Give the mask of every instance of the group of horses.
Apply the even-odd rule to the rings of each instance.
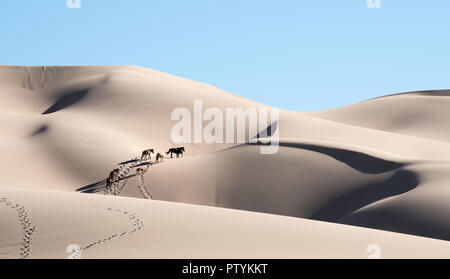
[[[166,152],[165,152],[168,156],[170,153],[170,158],[173,158],[173,154],[175,154],[177,158],[182,157],[183,157],[183,153],[185,152],[185,148],[183,147],[178,147],[176,148],[171,148]],[[106,180],[106,186],[107,188],[112,186],[113,182],[119,177],[119,168],[118,170],[117,168],[110,172],[109,176]],[[143,151],[142,152],[140,160],[140,161],[147,160],[151,160],[151,154],[155,154],[154,149],[147,149]],[[156,163],[164,162],[164,157],[163,153],[156,153],[156,157],[155,162]],[[144,169],[142,168],[137,168],[135,173],[140,175],[144,173]]]
[[[173,154],[174,154],[179,158],[180,156],[183,157],[183,153],[185,152],[185,148],[183,147],[178,147],[176,148],[171,148],[166,152],[165,152],[168,156],[170,153],[170,158],[173,158]],[[151,161],[151,154],[155,154],[154,149],[148,149],[143,151],[142,152],[142,153],[140,161],[150,159]],[[157,153],[156,156],[156,163],[165,161],[164,160],[164,155],[161,153]]]
[[[155,154],[154,149],[148,149],[143,151],[142,152],[142,153],[140,161],[147,160],[151,159],[151,154]],[[157,153],[155,162],[157,163],[159,162],[163,162],[164,157],[163,154],[159,153]]]

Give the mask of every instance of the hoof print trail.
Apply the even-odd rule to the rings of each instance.
[[[137,157],[131,159],[124,165],[120,165],[120,167],[116,169],[112,172],[116,171],[118,179],[114,180],[114,177],[110,176],[104,182],[106,185],[104,189],[104,195],[113,195],[118,196],[122,195],[123,191],[132,177],[134,175],[130,175],[130,172],[139,165],[141,164],[142,158],[141,160]],[[144,198],[149,199],[154,199],[145,186],[144,178],[144,174],[149,171],[150,167],[153,163],[149,162],[145,168],[141,168],[136,169],[138,177],[138,187],[140,191]],[[155,163],[159,163],[163,162],[163,157],[159,152]],[[124,181],[121,183],[119,182]]]
[[[12,209],[16,211],[20,223],[24,232],[24,235],[22,241],[22,246],[20,249],[20,259],[28,259],[31,254],[31,243],[32,237],[36,230],[36,226],[32,225],[30,221],[29,215],[24,206],[17,203],[13,203],[13,202],[6,198],[0,198],[0,204],[3,204]]]
[[[93,207],[102,208],[108,211],[113,211],[127,215],[129,220],[135,220],[132,224],[132,229],[129,231],[125,231],[117,233],[112,234],[102,239],[95,241],[92,242],[85,246],[81,248],[81,250],[85,250],[114,239],[119,237],[123,237],[127,235],[130,235],[140,230],[144,227],[144,223],[141,219],[136,217],[136,214],[131,212],[119,209],[114,209],[110,207],[102,206],[97,203],[94,203],[94,198],[90,198],[90,203]]]

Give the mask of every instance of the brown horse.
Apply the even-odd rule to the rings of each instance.
[[[136,170],[136,174],[140,175],[144,173],[144,169],[142,168],[137,168]]]
[[[154,155],[154,149],[148,149],[143,151],[142,152],[142,153],[140,161],[145,160],[143,159],[147,160],[147,158],[151,160],[151,156],[152,152]]]
[[[160,153],[157,153],[156,157],[156,161],[154,162],[158,163],[160,162],[164,162],[164,155]]]
[[[106,179],[106,188],[108,189],[112,186],[113,182],[113,178],[109,177]]]
[[[109,177],[110,178],[113,180],[117,179],[119,175],[119,171],[118,169],[114,169],[114,170],[110,172]]]

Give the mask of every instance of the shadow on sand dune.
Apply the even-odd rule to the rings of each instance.
[[[279,146],[304,149],[320,153],[331,157],[361,172],[371,174],[376,174],[394,170],[405,166],[405,164],[395,162],[386,160],[371,156],[365,153],[348,150],[317,145],[292,142],[279,141]],[[264,130],[261,132],[248,143],[252,145],[255,144],[264,145],[266,144],[256,141],[260,138],[271,138],[278,128],[278,122],[274,122]]]
[[[145,166],[150,165],[150,166],[153,165],[151,162],[143,162],[141,163],[140,163],[133,167],[134,168]]]
[[[95,193],[104,190],[106,183],[106,179],[99,181],[76,189],[76,192],[89,193]],[[136,174],[132,174],[124,177],[122,177],[114,181],[114,183],[118,183],[131,178],[137,176]]]
[[[389,208],[372,209],[365,211],[358,211],[369,205],[387,198],[404,194],[418,187],[419,183],[419,178],[417,174],[408,170],[398,169],[407,165],[407,164],[390,161],[378,158],[359,152],[308,144],[280,142],[280,146],[304,149],[314,151],[331,157],[355,169],[364,173],[377,174],[392,172],[392,176],[384,182],[368,184],[341,194],[328,202],[320,209],[309,217],[309,219],[359,226],[440,239],[446,240],[450,240],[450,231],[448,227],[443,224],[434,223],[423,218],[419,218],[413,213],[396,212],[394,209]]]
[[[275,121],[265,129],[262,131],[257,135],[253,138],[251,139],[254,140],[255,140],[259,138],[269,138],[273,136],[278,130],[278,121]]]
[[[318,145],[293,142],[279,141],[280,147],[296,148],[320,153],[328,156],[349,166],[354,169],[367,174],[379,174],[392,172],[392,176],[385,181],[378,183],[371,183],[348,191],[327,202],[323,207],[309,217],[311,219],[330,222],[340,222],[343,218],[368,205],[387,198],[403,194],[412,190],[417,187],[419,183],[419,179],[416,173],[408,170],[400,169],[408,164],[381,159],[361,152]]]
[[[45,111],[42,114],[44,115],[53,113],[68,107],[74,104],[75,104],[85,97],[90,91],[90,89],[83,89],[85,90],[81,90],[74,92],[68,93],[59,98],[56,102]]]
[[[82,187],[76,190],[77,192],[88,193],[95,193],[103,190],[105,186],[106,183],[105,180],[101,180],[103,181],[96,182]]]
[[[40,135],[48,131],[49,129],[49,125],[45,124],[43,125],[42,125],[32,132],[29,136],[29,137],[33,137],[39,135]]]
[[[450,241],[450,227],[447,216],[445,211],[441,212],[441,218],[434,218],[437,216],[433,214],[427,216],[426,211],[422,212],[410,208],[410,210],[398,207],[394,204],[382,207],[372,207],[355,212],[341,219],[338,223],[356,226],[402,233]]]
[[[357,170],[363,173],[373,174],[377,174],[386,172],[398,169],[405,166],[406,164],[390,161],[371,156],[367,154],[359,152],[336,148],[327,147],[318,145],[297,143],[285,142],[280,141],[279,145],[283,147],[299,148],[316,152],[329,156],[341,162],[346,164],[352,168]]]
[[[346,216],[374,202],[390,197],[405,193],[417,187],[419,182],[416,174],[410,171],[404,170],[400,170],[395,172],[393,176],[386,181],[381,183],[375,183],[364,186],[342,195],[335,199],[329,202],[322,208],[311,216],[310,219],[332,222],[337,222]]]
[[[140,160],[137,159],[130,159],[132,160],[128,160],[120,163],[117,165],[125,165],[137,162]]]

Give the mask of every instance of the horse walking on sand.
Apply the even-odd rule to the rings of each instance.
[[[164,158],[163,154],[159,153],[157,153],[156,157],[156,161],[155,161],[156,163],[163,162],[164,162]]]
[[[154,154],[154,149],[149,149],[142,151],[142,153],[140,161],[145,160],[143,159],[147,160],[147,158],[151,160],[151,154]]]
[[[185,151],[184,147],[178,147],[176,148],[170,148],[168,152],[166,152],[166,154],[170,154],[170,157],[173,158],[173,154],[176,154],[177,158],[179,158],[181,154],[181,157],[183,157],[183,154]]]
[[[113,184],[113,178],[109,177],[106,179],[106,190],[109,190]]]
[[[136,174],[141,175],[144,173],[144,169],[142,168],[137,168],[136,170]]]
[[[110,178],[113,180],[117,179],[119,175],[119,169],[114,169],[114,170],[110,172],[109,177]]]

